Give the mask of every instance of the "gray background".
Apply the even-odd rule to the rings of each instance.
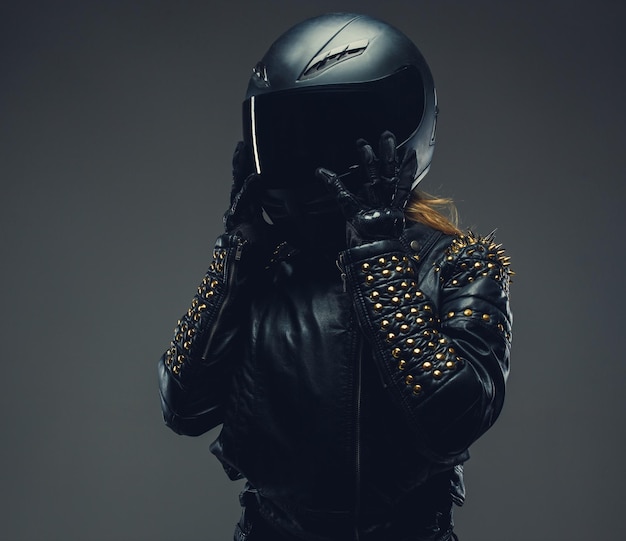
[[[161,423],[155,365],[205,269],[228,195],[231,154],[240,132],[240,103],[251,68],[277,35],[299,20],[325,11],[358,10],[385,18],[416,41],[429,61],[437,83],[441,108],[437,152],[425,188],[457,199],[464,225],[485,234],[496,226],[518,272],[511,294],[515,314],[513,364],[508,399],[499,423],[473,447],[473,459],[467,464],[468,502],[456,515],[462,541],[623,539],[625,364],[622,359],[624,190],[623,156],[625,146],[624,3],[620,1],[341,1],[189,2],[160,1],[6,2],[0,3],[0,233],[2,241],[1,366],[0,539],[37,541],[228,540],[238,513],[237,484],[230,484],[207,448],[216,432],[194,439],[175,436]]]

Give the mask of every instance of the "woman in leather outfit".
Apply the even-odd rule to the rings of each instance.
[[[446,541],[454,538],[451,506],[464,503],[462,468],[470,445],[493,425],[502,408],[510,353],[509,260],[492,238],[458,231],[415,186],[428,171],[433,150],[437,105],[431,74],[418,49],[399,30],[371,17],[349,14],[329,14],[302,22],[281,36],[255,68],[244,104],[244,140],[235,150],[231,205],[224,217],[225,233],[217,239],[211,264],[159,365],[162,406],[167,425],[180,434],[198,435],[221,423],[223,428],[211,448],[231,478],[248,480],[240,499],[244,510],[234,536],[238,541]],[[367,141],[379,141],[376,152]]]

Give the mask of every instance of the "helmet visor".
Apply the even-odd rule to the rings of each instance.
[[[395,134],[398,145],[407,140],[417,129],[424,113],[424,98],[423,85],[418,70],[410,66],[382,79],[371,82],[321,86],[264,94],[250,98],[243,103],[244,135],[253,150],[256,166],[268,187],[289,187],[296,183],[313,182],[315,169],[324,167],[342,175],[357,163],[356,142],[360,137],[375,145],[383,131],[388,130]]]

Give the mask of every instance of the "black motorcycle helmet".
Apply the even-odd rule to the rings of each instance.
[[[256,172],[261,175],[265,196],[263,206],[272,221],[336,212],[337,207],[314,174],[317,167],[324,167],[345,176],[345,184],[358,193],[359,176],[354,170],[357,162],[356,141],[362,137],[376,148],[381,133],[389,129],[396,137],[400,152],[408,148],[416,149],[418,166],[414,187],[428,171],[434,149],[437,108],[436,92],[429,67],[416,46],[401,32],[384,22],[369,16],[346,13],[331,13],[308,19],[294,26],[277,39],[253,70],[243,105],[244,140],[251,151]]]

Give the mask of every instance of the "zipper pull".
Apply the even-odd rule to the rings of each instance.
[[[341,274],[340,274],[343,286],[343,293],[347,292],[347,284],[346,282],[347,276],[344,270],[343,265],[343,254],[339,254],[339,260],[336,260],[336,265],[339,270]]]
[[[236,249],[235,256],[235,260],[238,261],[240,260],[242,255],[243,247],[246,244],[247,240],[243,240],[243,243],[240,239]]]

